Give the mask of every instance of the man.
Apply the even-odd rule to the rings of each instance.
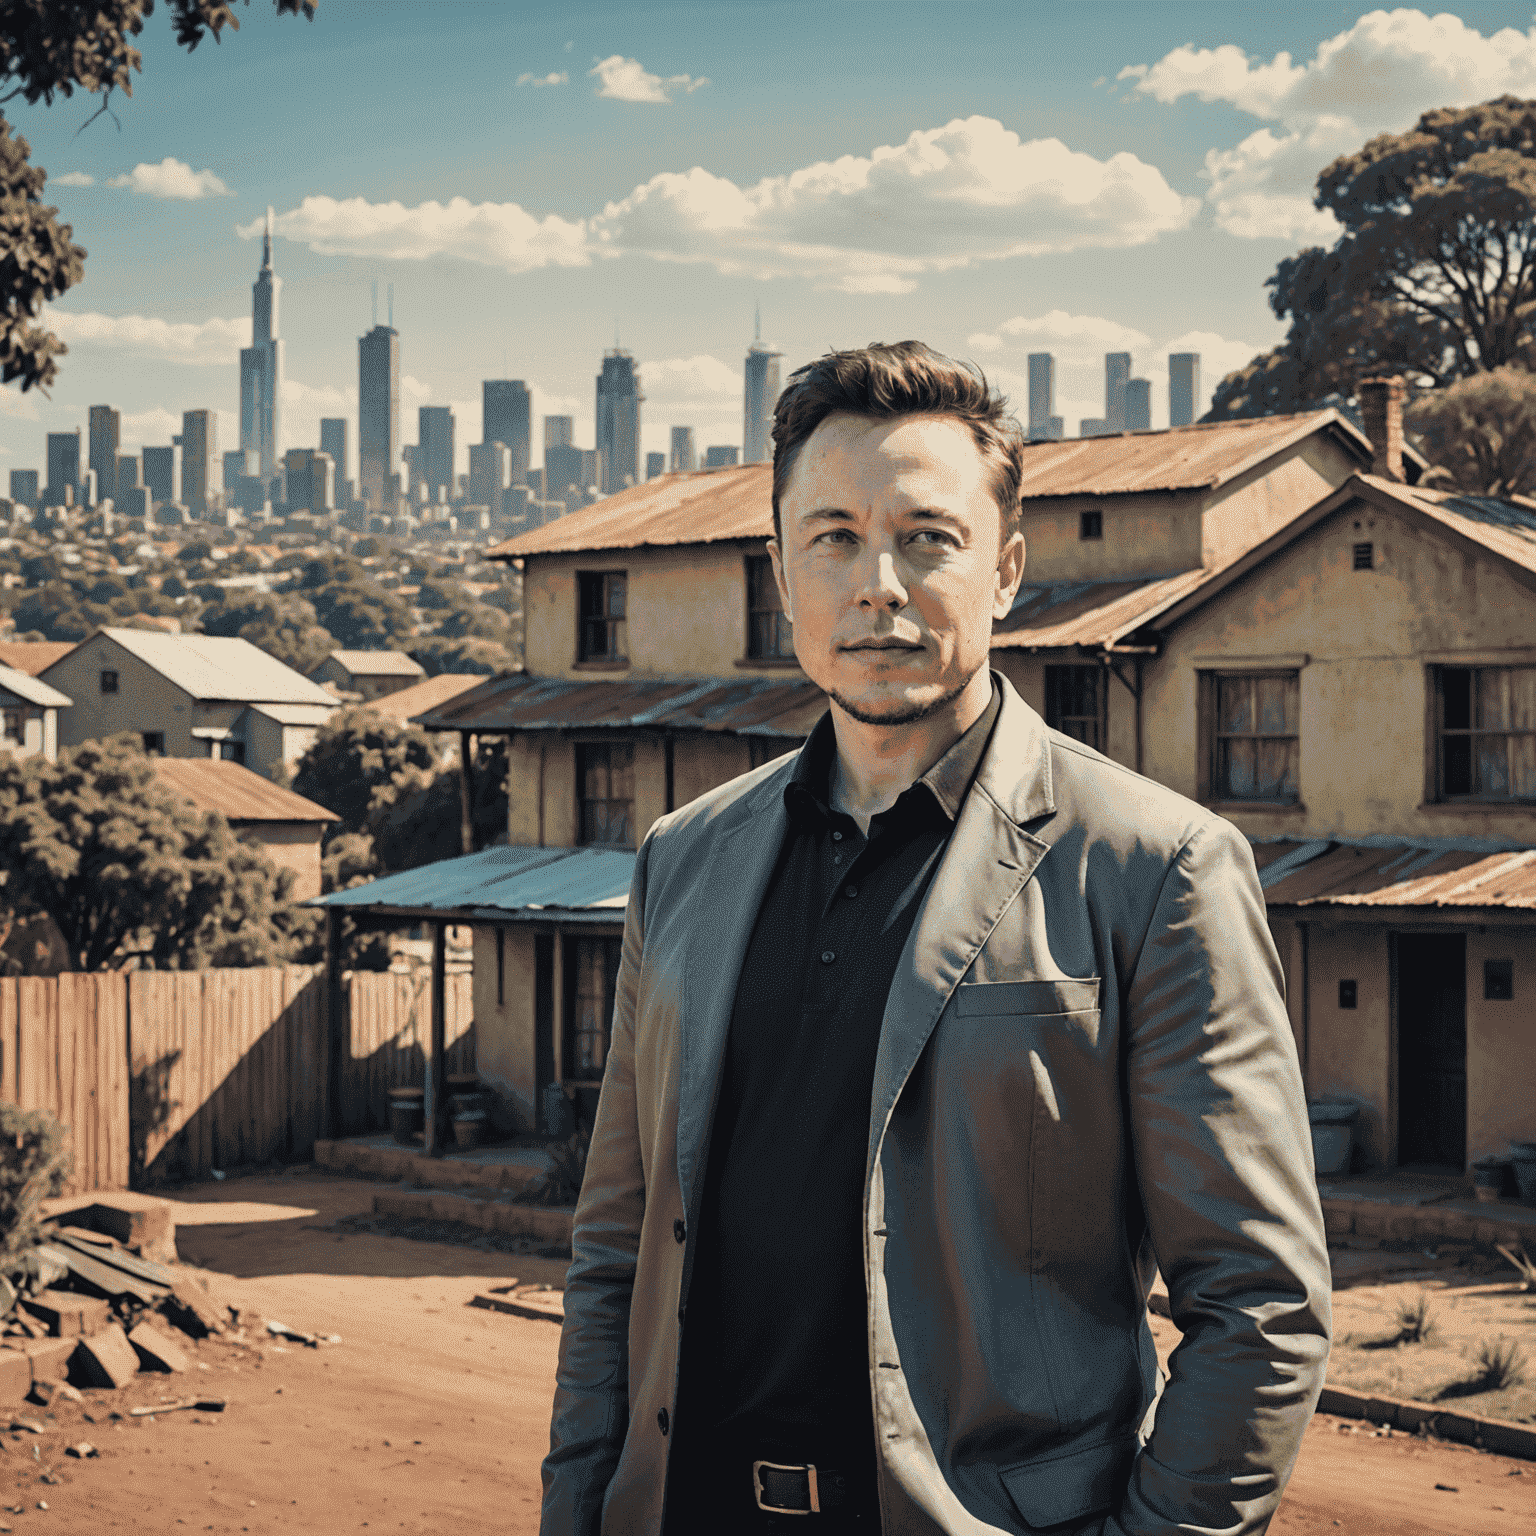
[[[772,559],[800,664],[832,702],[802,751],[731,782],[659,821],[640,849],[627,917],[610,1052],[576,1221],[543,1508],[543,1536],[769,1531],[933,1536],[1044,1530],[1111,1536],[1263,1532],[1277,1505],[1322,1381],[1329,1331],[1329,1273],[1301,1083],[1251,853],[1230,824],[1052,731],[987,664],[992,621],[1007,614],[1022,577],[1020,432],[981,377],[913,342],[829,355],[795,374],[776,408]],[[1153,1267],[1161,1267],[1182,1339],[1162,1394],[1145,1312]]]

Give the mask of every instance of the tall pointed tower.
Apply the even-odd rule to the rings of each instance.
[[[782,354],[761,339],[760,307],[755,314],[754,339],[745,358],[744,377],[743,463],[756,463],[771,460],[773,453],[772,430],[775,406],[780,392],[780,362]]]
[[[241,387],[240,448],[258,452],[261,478],[268,481],[278,473],[281,462],[280,435],[280,406],[283,377],[283,343],[278,334],[278,310],[281,281],[273,269],[273,208],[267,207],[262,264],[253,287],[252,345],[240,353]]]

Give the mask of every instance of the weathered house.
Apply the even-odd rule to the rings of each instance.
[[[419,683],[426,676],[425,669],[411,657],[402,652],[378,651],[334,650],[307,675],[318,684],[330,684],[343,693],[356,694],[363,702],[370,702]]]
[[[160,634],[135,628],[101,628],[44,671],[43,680],[65,692],[74,702],[59,720],[59,745],[72,745],[126,731],[141,735],[148,751],[171,757],[212,757],[245,764],[264,775],[273,764],[296,761],[339,703],[335,696],[242,638]]]
[[[0,662],[0,750],[22,757],[42,756],[51,761],[57,756],[59,711],[70,706],[71,700],[68,696],[34,676]]]

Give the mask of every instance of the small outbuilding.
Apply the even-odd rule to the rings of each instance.
[[[68,696],[35,677],[12,667],[0,663],[0,749],[22,756],[43,756],[51,761],[56,758],[58,741],[58,710],[69,707],[72,701]]]
[[[358,695],[363,702],[369,702],[417,684],[426,676],[425,669],[408,654],[393,651],[335,650],[308,674],[312,680],[323,685],[330,684],[340,691]]]

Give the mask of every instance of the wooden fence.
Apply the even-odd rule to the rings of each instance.
[[[328,1035],[323,972],[304,968],[96,974],[0,979],[0,1099],[53,1112],[71,1128],[75,1154],[74,1191],[205,1178],[215,1169],[255,1162],[304,1160],[326,1128]],[[423,1081],[431,985],[428,974],[354,973],[346,990],[338,1134],[358,1134],[387,1126],[389,1086]],[[471,977],[457,974],[445,978],[445,1071],[475,1070]]]

